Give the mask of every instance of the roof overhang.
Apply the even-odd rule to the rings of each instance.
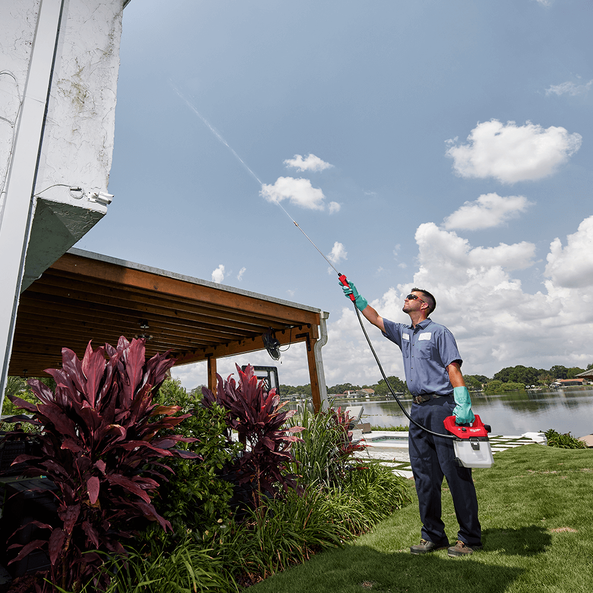
[[[147,356],[170,351],[179,365],[251,352],[265,349],[263,336],[272,330],[281,345],[308,341],[308,345],[319,338],[320,324],[328,315],[318,309],[96,254],[72,248],[49,268],[21,295],[12,350],[9,374],[20,376],[43,376],[44,369],[61,367],[61,347],[69,347],[81,358],[90,339],[95,348],[106,342],[115,345],[122,334],[129,339],[145,335]]]

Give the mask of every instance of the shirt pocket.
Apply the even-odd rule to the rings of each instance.
[[[414,349],[414,353],[418,358],[427,359],[432,358],[433,351],[432,342],[429,340],[418,340],[415,344]]]

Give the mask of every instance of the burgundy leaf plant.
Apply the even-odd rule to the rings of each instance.
[[[115,348],[108,344],[93,351],[89,342],[82,361],[69,348],[62,349],[62,368],[47,370],[57,384],[54,391],[38,380],[30,380],[29,384],[40,402],[35,405],[15,396],[9,397],[13,403],[33,415],[33,422],[38,421],[43,425],[40,456],[20,455],[13,463],[27,463],[26,476],[48,476],[55,483],[60,525],[37,524],[50,532],[48,541],[37,540],[24,545],[12,562],[20,560],[33,550],[47,545],[51,566],[49,578],[55,584],[73,591],[98,574],[103,557],[94,550],[110,553],[125,553],[121,540],[131,537],[142,519],[156,521],[166,530],[172,527],[156,510],[151,500],[170,468],[159,459],[173,456],[197,458],[193,452],[174,448],[179,441],[192,442],[196,439],[162,433],[182,422],[190,414],[174,417],[179,406],[159,406],[152,404],[153,393],[161,384],[175,361],[159,353],[146,361],[144,340],[127,340],[122,336]],[[95,585],[99,591],[106,583],[96,581]]]
[[[257,506],[261,495],[276,496],[282,488],[285,492],[289,487],[296,488],[294,476],[286,472],[286,465],[294,459],[291,450],[294,443],[300,440],[296,434],[304,429],[300,426],[284,427],[285,422],[295,414],[295,410],[282,410],[287,402],[281,403],[275,389],[266,391],[264,381],[259,381],[252,366],[248,365],[244,372],[236,365],[239,378],[238,384],[230,375],[225,382],[219,374],[216,394],[203,387],[203,405],[210,406],[215,402],[227,410],[227,424],[230,429],[237,431],[239,440],[244,446],[244,450],[231,469],[231,480],[239,485],[247,485],[254,498],[251,502]]]

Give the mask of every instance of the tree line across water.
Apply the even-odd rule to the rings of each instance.
[[[575,378],[579,374],[587,370],[593,369],[593,362],[585,368],[573,367],[567,367],[560,365],[555,365],[548,369],[540,369],[519,365],[504,368],[491,378],[483,375],[464,375],[466,384],[470,390],[477,391],[483,390],[487,393],[501,393],[501,392],[522,390],[529,386],[542,387],[547,387],[558,380]],[[329,396],[346,393],[348,391],[360,391],[364,389],[372,389],[376,395],[388,395],[389,389],[383,378],[378,383],[370,385],[357,385],[349,383],[337,384],[326,389]],[[311,384],[295,386],[280,384],[280,395],[311,395]],[[395,376],[389,376],[388,380],[395,392],[402,393],[409,393],[405,381]]]

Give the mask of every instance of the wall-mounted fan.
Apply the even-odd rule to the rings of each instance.
[[[270,329],[267,333],[263,335],[263,339],[264,345],[268,353],[273,360],[279,360],[281,355],[280,350],[280,343],[275,337],[274,332]]]

